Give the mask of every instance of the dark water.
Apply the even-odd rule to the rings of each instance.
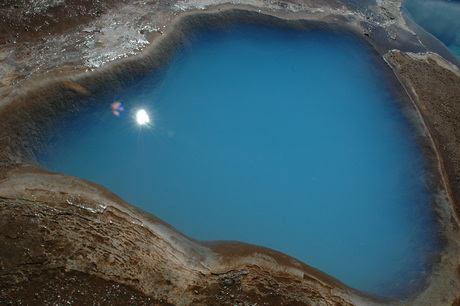
[[[441,41],[460,59],[460,1],[438,0],[403,0],[403,7],[410,17],[418,24]]]
[[[325,32],[304,33],[244,26],[235,26],[223,31],[201,31],[195,35],[167,69],[160,81],[154,77],[125,92],[118,99],[125,107],[120,117],[113,115],[108,101],[106,111],[83,118],[66,132],[66,139],[58,145],[51,155],[41,157],[41,163],[51,169],[82,177],[102,184],[133,204],[158,216],[193,238],[201,240],[237,240],[265,246],[284,252],[326,272],[351,286],[377,294],[392,296],[403,294],[426,274],[427,260],[436,250],[433,223],[429,213],[430,193],[426,185],[425,161],[414,139],[412,130],[397,107],[386,80],[361,44],[349,37]],[[148,125],[138,125],[132,115],[142,108],[151,116]]]

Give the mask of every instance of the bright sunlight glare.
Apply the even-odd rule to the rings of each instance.
[[[136,120],[139,125],[143,125],[149,122],[150,120],[148,115],[145,110],[141,109],[136,114]]]

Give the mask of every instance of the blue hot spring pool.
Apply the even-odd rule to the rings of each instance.
[[[321,31],[304,32],[244,25],[235,25],[222,30],[202,30],[195,32],[159,76],[153,75],[119,95],[115,100],[103,101],[104,109],[82,117],[62,132],[65,138],[55,145],[51,154],[40,156],[40,162],[50,169],[81,177],[102,184],[133,204],[158,216],[189,236],[201,240],[237,240],[273,248],[299,259],[358,289],[386,296],[402,296],[426,275],[430,259],[438,250],[433,217],[430,212],[431,194],[427,186],[427,166],[416,139],[414,130],[403,115],[387,79],[362,43],[346,35]]]
[[[405,11],[414,21],[441,41],[460,59],[460,2],[453,0],[403,0],[403,7]]]

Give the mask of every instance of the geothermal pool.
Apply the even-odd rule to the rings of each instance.
[[[201,240],[237,240],[273,248],[324,271],[353,287],[375,294],[394,297],[403,295],[415,287],[428,271],[432,257],[438,250],[433,216],[430,211],[432,197],[428,185],[427,165],[416,138],[414,129],[403,114],[387,78],[362,43],[347,35],[321,31],[306,32],[241,25],[234,25],[225,29],[196,31],[160,75],[153,75],[109,101],[100,101],[104,108],[82,117],[63,131],[64,140],[54,144],[51,154],[40,156],[40,162],[50,169],[81,177],[102,184],[136,206],[153,213],[189,236]]]
[[[403,5],[404,11],[419,25],[436,37],[442,42],[460,59],[460,2],[452,0],[404,0]]]

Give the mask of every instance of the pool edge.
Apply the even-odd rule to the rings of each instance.
[[[3,165],[4,169],[10,168],[11,165],[15,165],[14,167],[18,169],[24,167],[21,165],[26,164],[33,163],[33,152],[35,149],[30,145],[41,145],[34,142],[37,140],[28,142],[24,146],[24,140],[21,136],[28,137],[31,131],[33,131],[34,127],[28,127],[31,129],[27,129],[19,133],[20,138],[15,140],[17,145],[14,149],[8,152],[2,151],[3,155],[2,157]],[[46,91],[50,92],[52,87],[57,86],[58,90],[62,92],[60,99],[71,99],[83,98],[89,100],[92,98],[87,98],[87,94],[83,91],[77,89],[82,89],[76,85],[81,86],[86,89],[89,87],[87,84],[91,83],[91,80],[85,79],[87,77],[83,75],[83,80],[78,77],[69,79],[67,77],[63,80],[54,80],[57,81],[53,84],[50,84]],[[31,96],[23,96],[21,99],[24,104],[18,103],[17,105],[18,100],[15,101],[15,105],[7,106],[12,107],[13,111],[18,105],[21,115],[25,110],[30,111],[30,100],[33,100],[36,104],[41,99],[47,100],[46,92],[39,93],[32,91],[31,94],[33,98],[31,99]],[[455,212],[452,212],[451,215],[452,220],[448,220],[454,225],[459,224],[455,216]],[[107,70],[113,69],[119,64],[117,63],[112,67],[102,68]],[[5,178],[0,181],[0,187],[5,185]],[[36,114],[32,115],[33,111],[29,113],[29,118],[33,118]],[[136,61],[136,59],[129,59],[124,62],[129,62]],[[96,71],[95,74],[100,73],[102,76],[104,72],[100,72]],[[88,91],[94,94],[95,90],[90,90]],[[6,194],[2,194],[5,198],[9,198]],[[338,286],[339,289],[341,287],[336,284],[332,287]],[[39,137],[35,139],[40,139],[43,137],[39,136]],[[24,152],[18,152],[18,150],[22,151],[24,148]],[[199,12],[194,14],[204,14]],[[133,72],[138,69],[133,68]],[[5,106],[0,111],[5,110]],[[338,30],[340,30],[340,26],[338,26]],[[39,106],[43,108],[43,104]],[[223,12],[219,11],[220,15]],[[453,231],[452,235],[456,234]],[[257,13],[258,12],[254,12],[250,14]],[[20,114],[18,112],[15,116]],[[52,94],[55,95],[56,91]],[[326,283],[331,281],[327,280]],[[141,55],[142,57],[147,55]],[[2,124],[6,124],[3,121]],[[450,243],[454,243],[452,240]],[[458,279],[457,281],[457,287],[458,285]],[[212,12],[211,14],[216,14]],[[418,300],[416,298],[414,301]],[[350,290],[346,289],[345,291]],[[234,10],[233,8],[230,10]],[[458,244],[456,247],[458,248]],[[344,290],[343,288],[340,290]]]

